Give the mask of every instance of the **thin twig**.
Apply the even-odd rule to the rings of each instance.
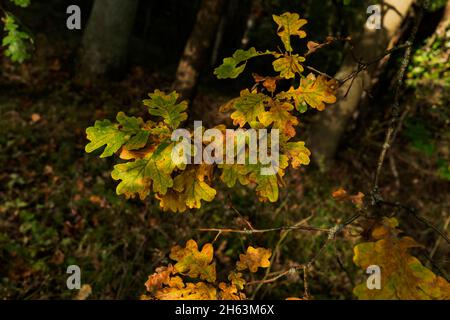
[[[322,72],[315,68],[310,66],[304,66],[305,68],[309,70],[317,73],[330,79],[333,79],[337,81],[338,83],[339,81],[339,80],[331,76],[326,73]]]
[[[372,193],[376,203],[376,195],[378,192],[379,178],[382,170],[385,157],[388,150],[393,142],[393,137],[395,137],[396,131],[396,126],[400,113],[400,108],[399,104],[401,92],[402,89],[404,76],[411,59],[412,49],[412,44],[413,44],[421,22],[423,17],[423,8],[422,6],[417,15],[416,20],[408,40],[405,44],[398,47],[407,47],[403,57],[401,65],[396,78],[397,82],[394,95],[394,101],[392,105],[391,117],[390,124],[387,130],[383,146],[378,159],[375,176],[374,177]]]
[[[307,270],[308,270],[307,266],[303,266],[303,273],[304,291],[304,297],[305,299],[309,299],[310,296],[308,287],[307,274]]]
[[[368,69],[368,67],[380,61],[386,57],[386,56],[390,55],[395,52],[401,50],[405,48],[411,48],[412,44],[413,43],[406,42],[406,43],[396,46],[390,49],[385,51],[384,53],[370,61],[365,62],[360,60],[358,62],[357,60],[358,66],[357,70],[354,71],[344,78],[338,80],[341,85],[351,79],[355,78],[359,73]],[[356,57],[353,58],[356,59]]]
[[[279,239],[273,251],[271,258],[269,267],[267,268],[263,279],[261,280],[266,280],[269,276],[271,272],[271,269],[276,258],[279,253],[282,242],[283,243],[287,236],[292,230],[293,229],[288,229],[290,230],[284,230],[281,234]],[[255,299],[256,295],[261,288],[263,284],[264,283],[260,283],[253,291],[251,299]],[[310,219],[314,216],[312,215],[296,223],[294,226],[300,226],[304,224]]]
[[[284,271],[276,276],[272,278],[267,279],[259,280],[248,282],[245,284],[248,285],[265,284],[274,282],[283,277],[288,275],[289,274],[295,274],[299,269],[303,269],[304,265],[298,265],[296,266]]]
[[[231,197],[232,196],[228,195],[229,199],[229,204],[228,204],[231,209],[241,218],[242,218],[247,225],[250,229],[251,230],[253,230],[254,229],[250,222],[246,219],[244,217],[237,209],[233,206]]]
[[[357,213],[345,221],[344,223],[335,225],[334,227],[327,229],[323,229],[328,231],[328,236],[324,243],[315,255],[306,263],[295,266],[288,269],[284,271],[281,271],[277,276],[273,277],[274,278],[258,280],[247,283],[249,285],[261,284],[265,284],[273,282],[281,278],[290,274],[296,273],[298,270],[311,267],[313,263],[317,260],[324,251],[327,246],[330,242],[335,240],[336,235],[344,229],[344,228],[352,223],[361,216],[361,213]]]
[[[232,233],[249,234],[262,233],[279,231],[288,230],[300,230],[318,232],[330,232],[330,229],[316,227],[304,226],[281,226],[283,227],[264,229],[242,229],[220,228],[202,228],[198,229],[199,231],[204,232],[213,232]]]

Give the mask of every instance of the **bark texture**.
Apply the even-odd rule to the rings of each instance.
[[[197,85],[199,75],[203,67],[208,61],[207,55],[211,46],[218,27],[222,10],[223,0],[202,0],[196,19],[196,22],[187,42],[178,66],[175,80],[173,84],[173,89],[177,91],[185,99],[192,99]]]
[[[375,63],[365,71],[360,73],[353,81],[348,81],[338,90],[338,102],[330,107],[318,117],[318,121],[313,124],[309,141],[309,147],[311,148],[313,160],[323,168],[328,167],[334,158],[338,145],[350,118],[358,107],[365,91],[370,89],[372,85],[372,76],[377,66]],[[338,79],[344,79],[358,68],[355,59],[367,62],[376,59],[393,46],[392,40],[400,28],[414,0],[385,0],[383,5],[381,30],[371,30],[366,26],[358,43],[353,50],[353,54],[347,55],[342,66],[335,76]]]
[[[107,75],[116,75],[122,73],[126,63],[128,44],[134,24],[138,4],[138,0],[95,0],[91,14],[83,37],[79,68],[79,76],[85,80],[90,80]]]

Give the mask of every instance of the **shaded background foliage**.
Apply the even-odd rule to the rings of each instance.
[[[77,1],[82,10],[82,31],[67,31],[65,9],[74,1],[36,0],[27,8],[16,8],[8,0],[0,3],[15,15],[34,41],[30,49],[31,59],[22,64],[14,64],[2,54],[0,81],[0,168],[0,297],[10,299],[72,298],[77,294],[65,288],[66,266],[77,263],[82,269],[82,282],[92,285],[92,298],[118,299],[139,297],[144,291],[144,282],[157,266],[168,263],[169,248],[194,237],[199,243],[211,241],[215,235],[196,232],[199,227],[245,227],[244,217],[259,228],[289,225],[310,217],[309,224],[326,228],[349,217],[354,209],[349,205],[335,202],[330,196],[332,191],[343,185],[355,192],[369,190],[388,117],[391,95],[388,89],[398,68],[400,54],[394,54],[380,75],[376,86],[367,93],[369,99],[353,115],[340,144],[332,166],[325,173],[317,166],[287,173],[286,187],[275,204],[259,203],[250,189],[220,187],[217,199],[198,210],[182,214],[161,213],[155,200],[126,200],[115,195],[115,183],[109,175],[113,160],[103,160],[84,154],[85,129],[97,119],[113,118],[119,110],[138,115],[145,112],[140,103],[148,91],[170,89],[181,57],[195,23],[202,1],[140,1],[129,42],[127,72],[84,84],[77,79],[79,50],[93,1]],[[449,223],[449,118],[448,33],[433,39],[436,27],[443,16],[446,1],[433,1],[419,30],[402,102],[410,108],[397,142],[391,151],[382,177],[383,195],[417,207],[429,220],[447,230]],[[193,103],[194,117],[212,125],[222,121],[217,111],[219,106],[251,83],[251,73],[247,72],[242,80],[215,81],[211,71],[238,47],[252,47],[277,50],[277,41],[271,15],[287,11],[298,12],[309,20],[306,30],[310,39],[324,40],[327,35],[357,38],[367,17],[366,10],[369,1],[346,0],[306,1],[247,1],[229,0],[222,12],[222,40],[217,44],[217,34],[204,62]],[[324,255],[315,262],[310,277],[310,291],[314,298],[353,298],[352,288],[365,277],[352,262],[352,246],[360,240],[357,234],[364,226],[355,225],[326,249]],[[427,249],[418,249],[416,254],[428,267],[445,276],[449,271],[448,247],[437,235],[407,215],[401,214],[401,227]],[[326,235],[293,231],[286,237],[274,262],[274,271],[306,261],[321,247]],[[227,275],[231,259],[249,245],[273,248],[280,239],[279,232],[254,236],[222,236],[215,245],[219,272]],[[338,71],[352,43],[343,41],[335,43],[312,57],[310,64],[331,75]],[[256,298],[285,298],[303,290],[302,278],[295,274],[288,278],[265,286],[257,293]],[[270,63],[249,62],[249,68],[266,75],[271,69]],[[304,119],[301,136],[308,132],[313,115]],[[299,52],[306,51],[304,42],[294,43]],[[252,28],[246,27],[250,18],[254,19]]]

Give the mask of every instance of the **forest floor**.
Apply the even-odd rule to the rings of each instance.
[[[163,213],[154,199],[127,200],[114,194],[116,182],[110,177],[113,161],[83,152],[86,141],[85,129],[98,119],[114,117],[119,110],[136,115],[146,114],[140,102],[148,92],[169,86],[171,78],[135,67],[122,82],[103,82],[87,88],[77,86],[71,79],[71,71],[65,67],[70,55],[48,54],[36,57],[38,62],[17,67],[3,61],[0,89],[0,169],[0,299],[71,299],[77,294],[66,287],[66,267],[72,264],[80,265],[82,272],[82,283],[91,285],[93,299],[138,299],[145,291],[144,282],[159,265],[167,264],[170,247],[193,238],[202,243],[211,242],[217,234],[199,232],[197,228],[245,228],[247,220],[256,228],[288,226],[308,218],[307,225],[329,228],[354,215],[355,208],[348,204],[337,202],[330,195],[341,186],[353,194],[370,191],[377,158],[383,139],[385,119],[377,120],[365,136],[347,138],[332,168],[325,174],[312,165],[287,173],[279,201],[273,204],[259,203],[251,188],[241,187],[231,189],[218,185],[218,198],[199,209],[182,214]],[[423,216],[442,229],[448,229],[449,183],[437,175],[425,158],[410,147],[406,139],[400,135],[382,174],[380,186],[384,197],[416,207]],[[314,298],[335,299],[352,298],[353,285],[364,280],[364,273],[352,263],[353,245],[362,239],[357,232],[361,229],[356,222],[327,247],[315,262],[309,278],[310,292]],[[310,260],[320,249],[327,235],[313,232],[291,231],[282,244],[272,270],[284,270],[290,266]],[[248,244],[274,248],[280,237],[279,231],[257,235],[222,235],[213,243],[219,260],[218,277],[223,277],[231,267],[230,263]],[[399,213],[402,227],[419,242],[425,246],[441,270],[449,270],[449,263],[445,259],[448,249],[434,232],[410,216]],[[264,286],[255,297],[282,299],[291,296],[300,296],[304,289],[301,275],[295,275]],[[208,117],[214,118],[221,102],[227,99],[202,88],[194,105],[201,110],[210,110]],[[418,257],[431,268],[436,269],[418,251]],[[263,274],[257,274],[254,279],[261,278]]]

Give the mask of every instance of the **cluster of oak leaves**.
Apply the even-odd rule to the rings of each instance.
[[[221,79],[238,77],[244,70],[249,59],[260,56],[273,56],[273,68],[280,75],[273,77],[254,75],[255,85],[250,89],[241,90],[239,97],[233,99],[220,108],[222,112],[230,112],[234,125],[244,129],[280,129],[280,158],[276,175],[261,175],[262,163],[250,164],[246,155],[246,164],[222,164],[218,165],[173,163],[172,151],[177,143],[171,140],[171,135],[187,118],[187,101],[179,101],[177,92],[167,93],[156,90],[143,102],[150,115],[163,120],[158,122],[126,115],[121,111],[117,115],[115,124],[108,120],[96,121],[94,126],[86,130],[89,143],[85,146],[88,153],[106,146],[99,157],[109,157],[118,152],[120,159],[127,161],[114,166],[112,178],[120,181],[116,190],[118,195],[124,194],[128,198],[138,195],[143,201],[151,192],[160,202],[160,206],[164,211],[183,212],[189,209],[200,208],[202,201],[213,201],[217,192],[212,186],[215,168],[219,170],[221,181],[231,188],[237,184],[254,186],[259,200],[274,202],[278,200],[278,188],[283,185],[284,172],[289,165],[294,168],[309,164],[310,152],[303,141],[291,141],[296,135],[295,127],[300,123],[295,113],[305,113],[308,107],[323,111],[326,105],[336,102],[337,82],[322,75],[309,74],[303,76],[305,58],[293,52],[291,41],[292,37],[305,38],[307,34],[301,29],[307,22],[294,12],[272,17],[278,26],[277,32],[285,48],[284,52],[258,51],[254,48],[237,51],[215,70],[215,75]],[[200,251],[195,240],[189,240],[184,248],[177,246],[172,249],[170,257],[176,264],[158,268],[145,284],[150,295],[143,298],[160,299],[245,299],[243,290],[246,283],[241,272],[248,269],[252,273],[269,266],[270,249],[248,247],[247,252],[241,255],[235,270],[228,275],[228,282],[216,283],[216,272],[212,244],[205,244]],[[409,237],[398,238],[395,219],[385,221],[372,231],[374,242],[358,244],[355,248],[354,262],[363,268],[375,263],[383,269],[383,289],[368,291],[365,284],[355,287],[355,294],[361,298],[426,298],[441,299],[449,296],[449,285],[447,281],[435,275],[406,251],[416,243]],[[293,79],[300,78],[298,86],[285,91],[276,90],[279,82]],[[308,42],[309,54],[316,50],[318,44]],[[221,125],[215,127],[225,133],[226,127]],[[391,259],[398,254],[403,259]]]
[[[169,257],[177,263],[157,268],[155,273],[150,275],[145,285],[149,294],[140,297],[143,299],[176,300],[241,300],[246,298],[243,290],[248,283],[241,271],[257,272],[259,268],[266,268],[270,266],[271,249],[248,247],[245,254],[240,254],[235,270],[231,271],[228,276],[228,282],[218,282],[216,278],[216,267],[213,261],[213,247],[211,243],[205,244],[199,252],[197,243],[193,240],[189,240],[186,244],[185,248],[178,246],[173,247]],[[450,285],[444,278],[437,276],[430,270],[423,266],[421,262],[407,251],[411,248],[420,246],[410,237],[405,236],[400,237],[401,230],[397,229],[398,221],[394,218],[385,218],[374,227],[371,234],[373,241],[361,243],[355,246],[353,259],[355,264],[365,269],[371,265],[378,265],[382,271],[382,285],[380,290],[369,290],[365,282],[358,285],[354,288],[354,294],[360,299],[450,299]],[[292,297],[287,299],[311,299],[310,295],[302,298]]]

